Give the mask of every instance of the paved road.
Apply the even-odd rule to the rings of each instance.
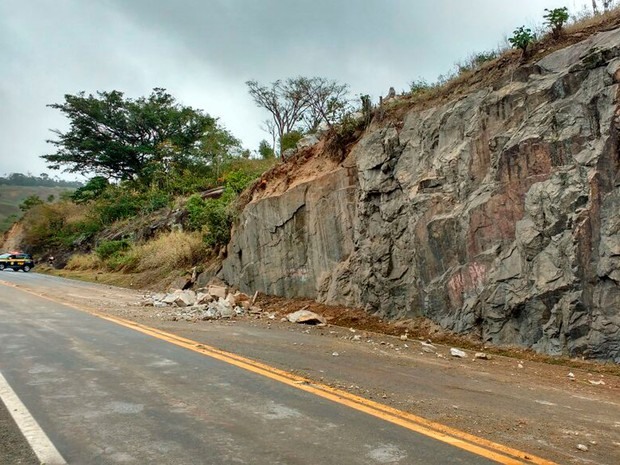
[[[379,464],[390,463],[413,464],[477,464],[496,463],[490,460],[340,404],[226,363],[13,288],[0,285],[0,372],[68,463],[75,464],[153,463],[162,464]],[[26,279],[22,273],[11,276],[11,281]]]

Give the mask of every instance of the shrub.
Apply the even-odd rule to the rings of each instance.
[[[171,196],[167,193],[162,191],[155,190],[148,193],[145,197],[141,210],[146,213],[149,213],[166,207],[170,205],[171,200]]]
[[[105,260],[113,255],[125,250],[129,248],[130,244],[127,240],[123,239],[124,240],[107,241],[103,241],[96,247],[95,252],[100,260]]]
[[[271,159],[275,158],[275,152],[268,142],[265,140],[261,140],[260,144],[259,142],[258,152],[262,159]]]
[[[534,42],[535,38],[534,34],[532,33],[531,29],[522,26],[514,30],[512,37],[508,39],[509,43],[515,48],[521,49],[524,57],[527,56],[527,50],[529,45]]]
[[[25,212],[29,210],[38,205],[40,205],[44,203],[42,199],[37,195],[32,195],[23,200],[23,201],[19,206],[20,210],[21,210]]]
[[[108,180],[104,177],[100,176],[96,176],[88,181],[85,185],[77,189],[72,193],[71,197],[73,201],[77,203],[81,203],[96,199],[102,195],[109,186]]]
[[[206,222],[205,209],[205,202],[199,194],[193,194],[188,200],[185,207],[188,213],[188,225],[191,230],[196,231],[200,231]]]
[[[118,220],[134,216],[139,213],[142,207],[142,197],[136,192],[116,187],[116,188],[106,190],[106,192],[96,203],[94,209],[95,213],[103,224],[110,224]]]
[[[129,248],[118,252],[112,255],[105,260],[105,264],[109,271],[121,271],[128,272],[135,271],[139,264],[139,256],[135,252],[133,248]]]
[[[426,79],[420,78],[416,80],[413,80],[410,84],[410,94],[415,96],[426,92],[432,89],[433,87]]]
[[[295,149],[299,140],[303,137],[303,133],[299,131],[293,130],[283,135],[280,142],[281,152],[283,152],[289,149]]]
[[[546,13],[544,16],[546,25],[552,28],[552,34],[555,39],[559,38],[561,34],[563,26],[567,22],[569,18],[568,9],[566,6],[561,8],[556,8],[551,10],[545,9]]]
[[[203,234],[204,242],[211,247],[226,245],[230,239],[230,230],[234,219],[233,206],[233,202],[236,197],[235,192],[227,187],[221,198],[203,200],[199,195],[195,195],[189,198],[186,207],[188,212],[190,229],[194,231],[201,231]]]
[[[35,252],[52,247],[71,247],[77,239],[88,239],[101,229],[101,225],[97,220],[88,216],[89,208],[83,205],[79,205],[66,201],[40,204],[27,211],[22,222],[24,226],[24,242]]]
[[[60,208],[56,208],[58,204],[41,204],[33,207],[27,211],[23,219],[24,229],[24,243],[28,244],[32,251],[36,252],[50,246],[57,245],[59,234],[63,231],[66,221],[66,215]]]
[[[458,74],[462,74],[466,72],[473,71],[480,68],[484,64],[488,62],[493,60],[498,57],[499,53],[496,51],[491,50],[491,51],[478,52],[473,54],[463,62],[456,63],[456,67],[458,70]]]
[[[224,197],[217,199],[206,199],[204,208],[205,226],[202,230],[206,233],[204,237],[205,243],[210,246],[214,247],[226,245],[230,239],[230,231],[233,220],[233,216],[229,204]]]
[[[228,173],[224,176],[224,181],[226,188],[237,194],[241,193],[245,188],[258,177],[253,173],[241,170],[236,170]]]

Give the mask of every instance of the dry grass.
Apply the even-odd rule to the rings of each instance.
[[[209,250],[203,241],[200,232],[193,232],[173,231],[168,233],[160,235],[155,239],[143,244],[135,246],[131,249],[129,253],[134,255],[137,261],[137,271],[145,271],[155,269],[159,269],[163,271],[170,271],[181,267],[185,267],[193,265],[205,259]]]
[[[69,259],[65,268],[72,271],[77,271],[94,270],[98,269],[102,266],[102,262],[96,254],[92,253],[90,254],[75,254]]]
[[[200,233],[172,231],[143,244],[136,244],[127,250],[113,255],[104,261],[100,260],[94,253],[88,254],[77,254],[72,257],[64,269],[58,270],[43,266],[38,271],[54,275],[86,281],[110,284],[128,288],[138,288],[159,290],[164,289],[177,277],[185,275],[192,266],[206,263],[210,250],[203,241]]]
[[[157,278],[176,270],[183,269],[198,264],[207,257],[209,250],[203,241],[200,233],[194,232],[173,231],[161,235],[150,241],[140,244],[135,244],[128,249],[102,260],[94,253],[86,254],[74,254],[69,260],[65,268],[69,271],[84,271],[95,270],[122,271],[126,273],[138,272],[136,273],[148,272]]]

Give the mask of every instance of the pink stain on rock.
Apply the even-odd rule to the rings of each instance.
[[[475,294],[481,290],[485,281],[487,273],[487,267],[483,263],[473,262],[472,263],[459,269],[449,280],[447,284],[450,301],[456,307],[462,306],[464,297]]]

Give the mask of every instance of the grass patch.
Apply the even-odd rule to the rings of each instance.
[[[65,268],[68,270],[75,271],[96,270],[101,268],[102,264],[101,259],[95,254],[74,254],[68,261]]]

